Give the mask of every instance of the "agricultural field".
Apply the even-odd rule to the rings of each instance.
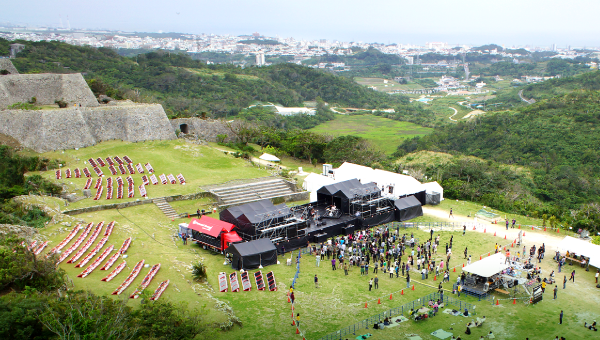
[[[369,87],[373,86],[378,91],[385,92],[389,92],[407,90],[414,90],[424,88],[420,85],[415,83],[404,84],[400,84],[392,79],[374,78],[367,78],[355,77],[354,80],[358,84]]]
[[[393,153],[402,140],[408,138],[425,135],[431,133],[433,129],[420,126],[416,124],[407,122],[397,121],[368,114],[366,115],[337,115],[334,120],[321,124],[310,130],[313,132],[335,136],[348,135],[353,135],[365,138],[386,153]]]

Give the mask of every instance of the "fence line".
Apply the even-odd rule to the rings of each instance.
[[[387,317],[393,317],[399,315],[403,315],[405,311],[409,311],[418,307],[426,306],[429,300],[436,300],[440,299],[440,293],[431,293],[419,299],[414,300],[401,306],[393,308],[389,310],[370,317],[352,325],[324,336],[319,340],[340,340],[349,334],[356,335],[357,330],[369,329],[369,325],[372,325],[376,323],[380,323]],[[448,297],[445,293],[441,298],[444,306],[451,305],[456,306],[460,310],[466,309],[473,310],[474,305],[460,300]]]

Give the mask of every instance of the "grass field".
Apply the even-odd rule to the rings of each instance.
[[[218,272],[232,273],[233,269],[223,264],[224,257],[192,244],[184,245],[175,236],[178,224],[190,220],[186,218],[170,221],[153,203],[129,208],[88,213],[73,216],[83,222],[117,221],[116,226],[107,244],[119,247],[128,236],[134,239],[125,259],[117,260],[115,266],[125,260],[128,266],[110,283],[99,281],[108,274],[97,269],[84,279],[75,277],[84,270],[66,262],[60,264],[74,284],[75,289],[87,289],[106,297],[123,282],[135,264],[142,259],[150,266],[160,262],[162,267],[146,291],[152,293],[161,281],[170,279],[172,283],[161,298],[185,305],[192,312],[205,306],[205,320],[232,329],[218,333],[217,339],[299,339],[290,323],[291,310],[285,294],[294,277],[295,266],[286,266],[285,261],[291,254],[278,257],[281,264],[265,267],[262,272],[273,271],[279,287],[277,292],[257,291],[255,284],[250,292],[218,293]],[[379,313],[404,304],[436,291],[441,278],[431,275],[424,281],[416,271],[411,274],[415,290],[406,290],[406,280],[379,273],[379,290],[368,291],[368,280],[375,275],[361,276],[358,268],[351,269],[347,277],[342,270],[333,271],[326,259],[317,268],[314,256],[304,255],[301,261],[300,275],[295,286],[296,303],[294,312],[301,314],[301,328],[306,339],[316,339]],[[576,339],[593,338],[593,333],[582,326],[584,321],[590,322],[600,317],[600,312],[590,307],[600,303],[600,295],[594,287],[593,271],[585,272],[580,268],[566,266],[565,272],[577,269],[577,282],[567,284],[567,290],[559,289],[558,300],[552,300],[552,287],[548,287],[543,301],[535,305],[525,305],[520,299],[515,306],[506,296],[494,293],[501,300],[499,306],[462,295],[460,300],[476,304],[475,317],[487,316],[487,321],[467,338],[476,339],[492,330],[498,339],[552,339],[557,335]],[[168,167],[170,162],[186,162],[200,169],[186,174],[186,179],[195,186],[263,175],[262,171],[245,167],[244,162],[207,147],[192,146],[184,147],[181,141],[132,144],[119,142],[102,143],[97,147],[55,154],[63,159],[78,162],[104,152],[130,156],[135,161],[143,156],[153,157],[151,161],[160,174],[159,167]],[[463,251],[465,247],[475,260],[493,251],[495,242],[503,246],[506,241],[501,237],[469,231],[463,237],[461,232],[440,231],[440,251],[434,257],[439,264],[444,246],[453,236],[453,254],[450,264],[456,271],[451,270],[450,282],[442,285],[450,290],[465,261]],[[420,323],[410,321],[386,330],[365,329],[357,331],[356,336],[366,333],[374,334],[373,339],[405,339],[405,334],[416,333],[424,339],[436,339],[429,333],[440,328],[462,336],[469,318],[440,315]],[[456,215],[473,214],[483,206],[470,202],[446,200],[435,208],[444,211],[452,208]],[[49,250],[66,236],[70,228],[56,219],[40,233],[51,241]],[[210,205],[210,199],[173,202],[172,206],[180,213],[189,212]],[[192,280],[190,266],[199,261],[207,265],[208,283],[197,283]],[[545,274],[556,269],[550,249],[541,264]],[[422,242],[429,236],[429,232],[412,229],[400,229],[400,233],[412,234]],[[132,293],[149,269],[145,267],[123,295]],[[540,224],[539,220],[508,214],[520,224]],[[48,206],[64,209],[58,198],[47,198]],[[415,220],[444,221],[448,219],[427,215]],[[172,186],[173,193],[186,193],[188,186]],[[564,325],[558,326],[558,314],[562,308],[565,314]],[[319,276],[320,288],[315,288],[313,280],[315,274]],[[129,304],[135,307],[141,300],[130,299]],[[564,272],[556,277],[561,283]],[[507,214],[494,210],[503,217]],[[351,118],[364,116],[344,116]]]
[[[161,174],[171,174],[175,176],[181,172],[186,179],[186,184],[147,186],[148,199],[172,195],[195,193],[201,191],[201,186],[210,184],[221,183],[233,178],[240,179],[263,177],[270,175],[268,171],[254,167],[244,160],[223,153],[211,147],[191,144],[181,140],[171,141],[153,141],[134,143],[115,141],[104,142],[91,147],[43,154],[45,157],[63,160],[63,178],[59,182],[69,187],[71,192],[75,192],[82,197],[82,190],[87,178],[65,178],[64,170],[68,168],[74,170],[77,166],[81,169],[87,166],[91,173],[94,181],[98,178],[92,168],[87,162],[88,158],[123,156],[128,155],[135,164],[150,162],[154,169],[157,177]],[[136,187],[134,198],[128,199],[125,187],[124,199],[116,199],[116,184],[114,184],[114,199],[106,200],[105,189],[101,200],[94,201],[93,197],[69,204],[69,209],[76,209],[82,207],[131,201],[141,199],[137,186],[141,185],[142,174],[132,174]],[[108,167],[102,167],[105,176],[116,177],[121,176],[124,180],[128,175],[111,176]],[[40,172],[46,178],[54,179],[54,171]],[[92,185],[92,194],[97,193]],[[106,186],[106,179],[102,182]]]
[[[410,138],[425,135],[431,133],[433,129],[420,126],[413,123],[397,121],[371,115],[336,115],[335,119],[320,125],[310,130],[317,133],[328,134],[335,136],[348,135],[353,135],[365,138],[386,153],[393,153],[404,138]]]

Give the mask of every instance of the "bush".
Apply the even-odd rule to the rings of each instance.
[[[69,103],[65,102],[62,98],[61,100],[55,100],[55,102],[59,107],[60,108],[66,108],[68,104]]]
[[[206,281],[207,279],[206,267],[205,266],[202,262],[197,262],[199,263],[194,264],[192,268],[192,272],[193,278],[195,281],[202,282]]]
[[[31,103],[27,102],[27,103],[18,102],[8,106],[8,109],[15,110],[38,110],[41,108],[37,107]]]

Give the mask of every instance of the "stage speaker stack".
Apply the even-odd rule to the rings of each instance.
[[[355,228],[354,225],[351,224],[343,228],[342,229],[342,234],[345,236],[350,235],[354,232]]]

